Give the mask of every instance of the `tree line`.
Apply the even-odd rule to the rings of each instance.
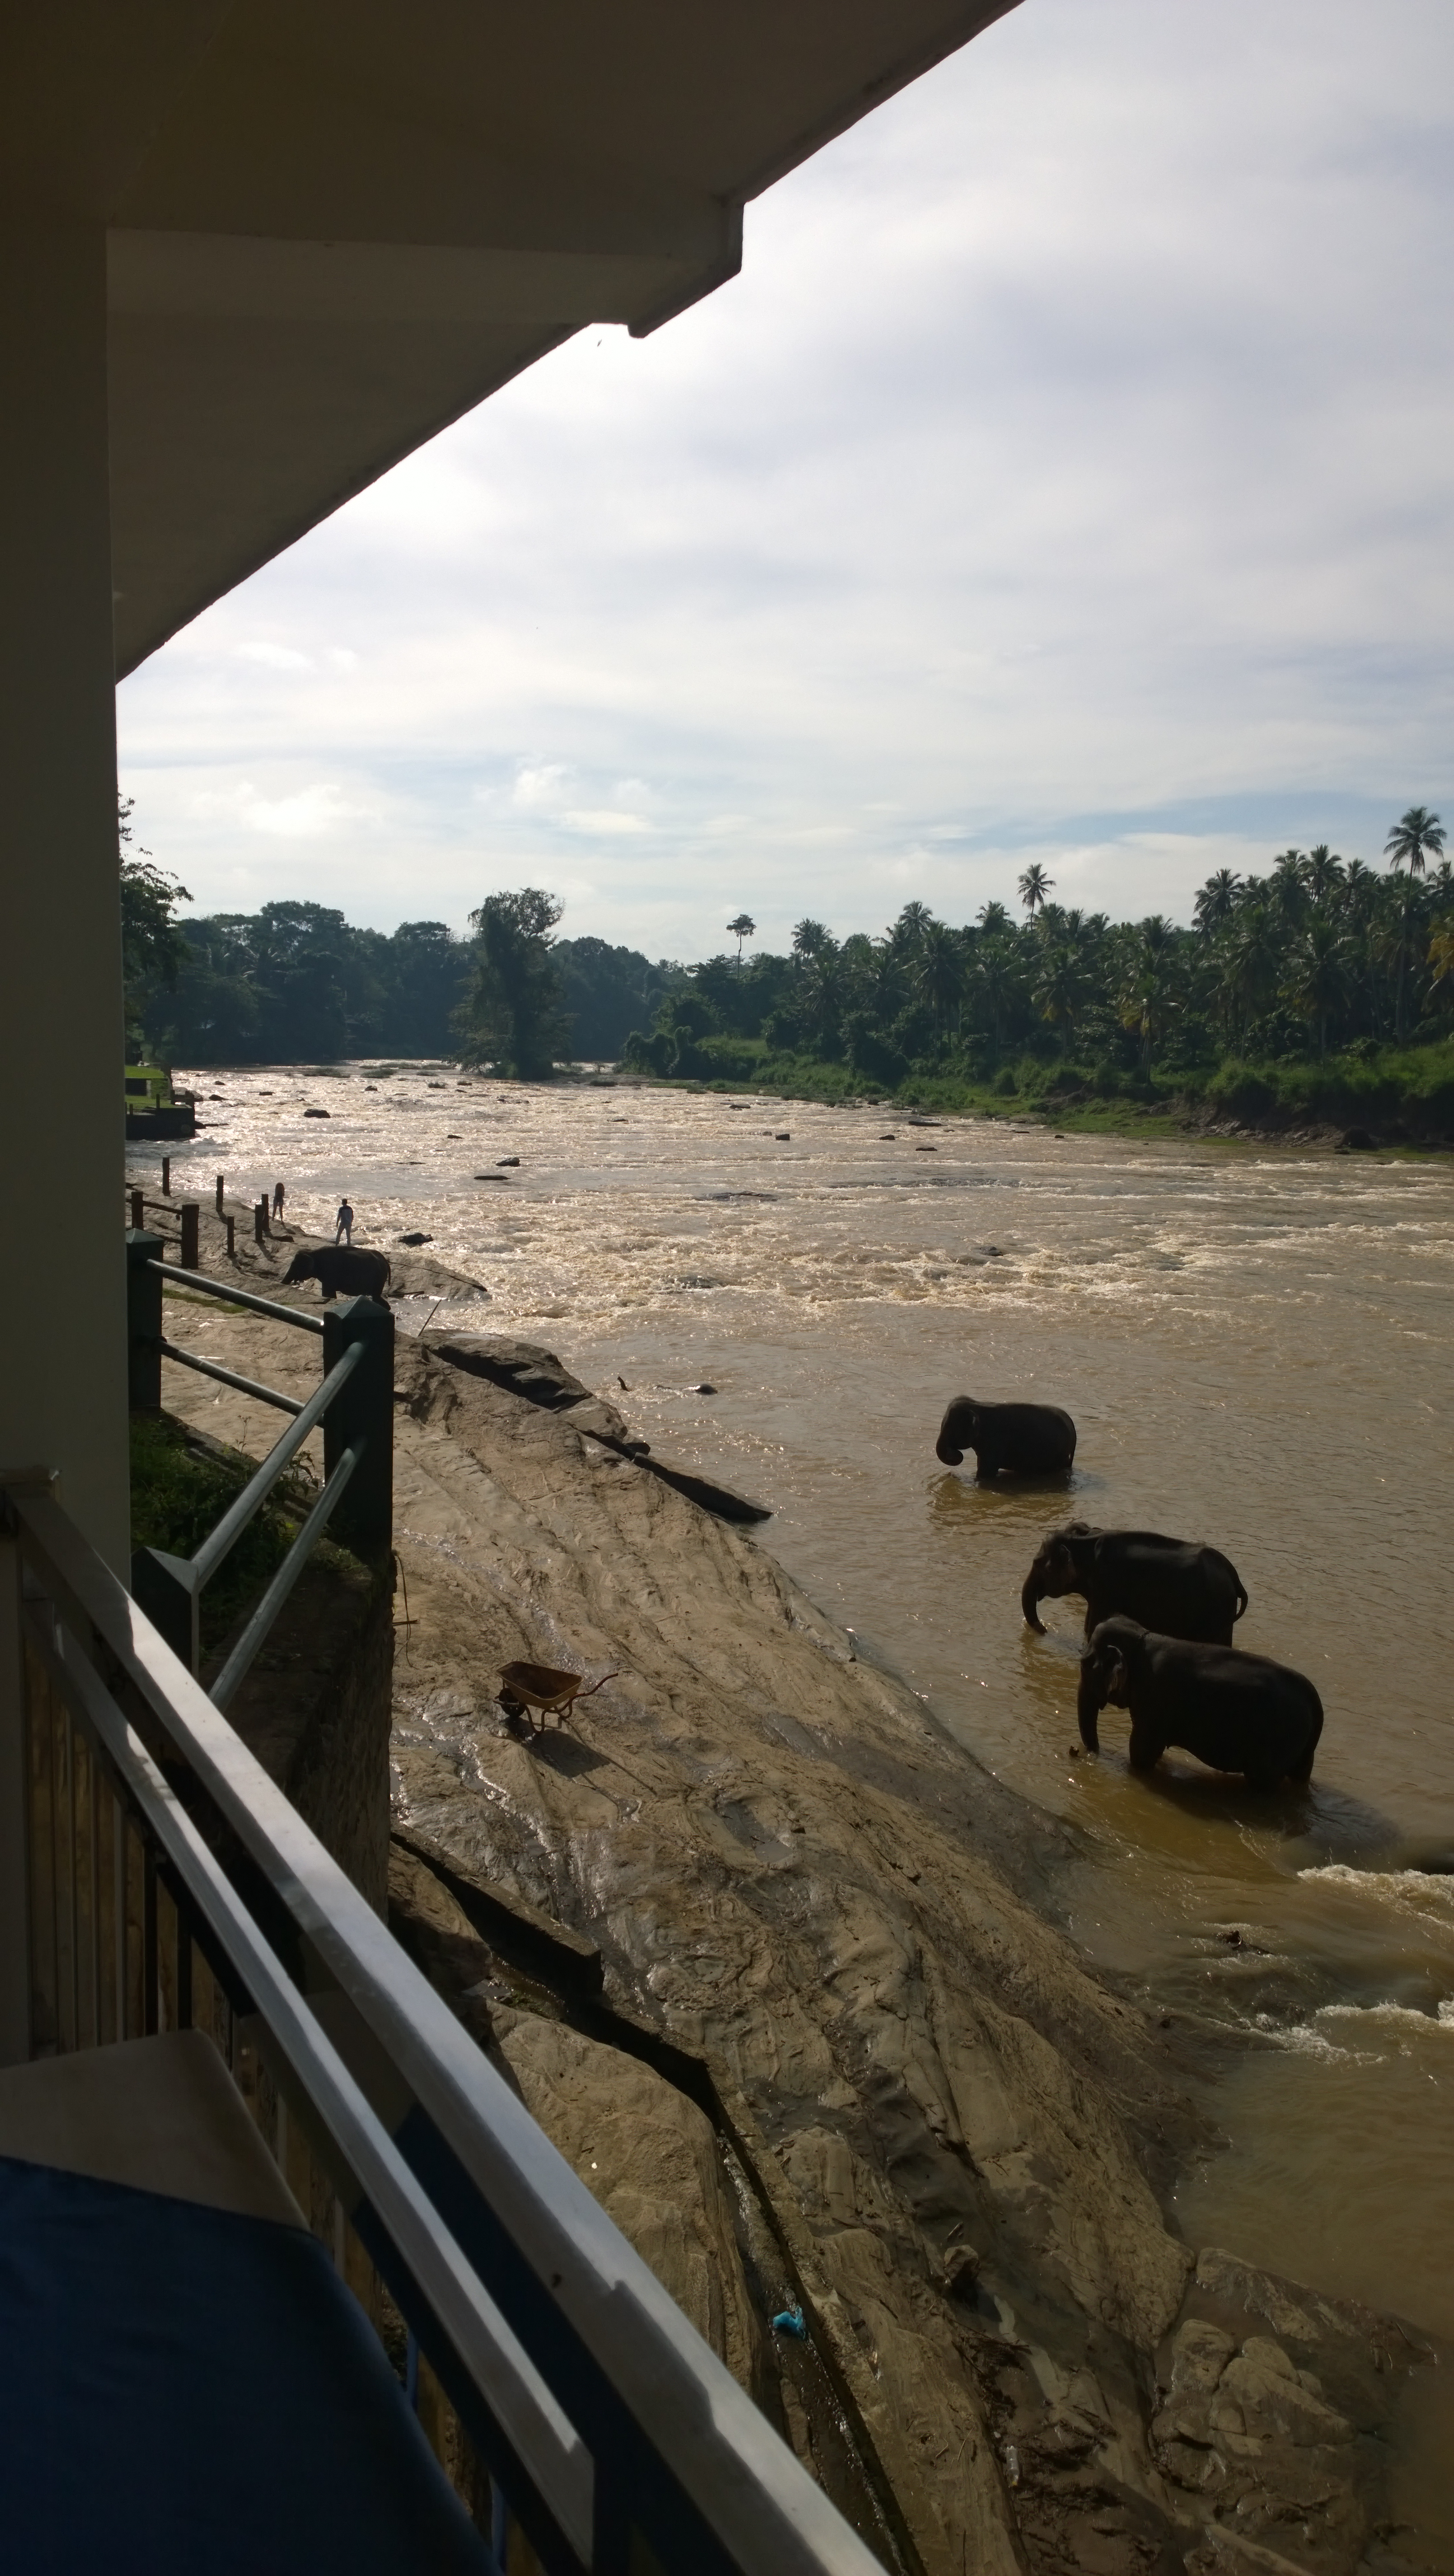
[[[534,909],[549,897],[492,898],[473,919],[469,938],[436,921],[404,922],[392,934],[351,926],[341,911],[305,901],[274,902],[254,912],[177,918],[187,892],[143,851],[131,850],[129,809],[122,809],[122,902],[128,1057],[189,1066],[335,1061],[362,1056],[478,1056],[482,1028],[501,1060],[521,1056],[533,1072],[548,1074],[557,1056],[596,1062],[618,1058],[633,1025],[649,1024],[663,995],[687,982],[684,968],[596,938],[547,941]],[[514,1020],[493,1017],[493,995],[504,988],[520,997]],[[516,952],[510,952],[510,921],[523,902],[532,927],[515,928]]]
[[[120,814],[129,1042],[186,1064],[330,1061],[362,1055],[447,1055],[526,1078],[546,1078],[558,1062],[611,1060],[665,1078],[749,1080],[769,1064],[828,1067],[885,1090],[913,1078],[993,1079],[1024,1058],[1082,1068],[1091,1087],[1109,1091],[1228,1060],[1275,1065],[1433,1042],[1454,1032],[1454,889],[1439,816],[1414,806],[1389,831],[1382,873],[1323,845],[1279,852],[1264,874],[1217,870],[1198,891],[1189,929],[1157,913],[1131,923],[1056,903],[1054,879],[1036,862],[1019,877],[1020,918],[996,900],[958,928],[911,901],[882,935],[836,935],[811,917],[796,924],[788,953],[746,952],[757,926],[745,912],[726,926],[737,947],[690,968],[592,938],[558,939],[561,902],[536,887],[487,896],[462,937],[436,921],[404,923],[391,934],[349,926],[341,912],[303,901],[179,921],[185,890],[130,845],[130,808]]]
[[[884,935],[837,938],[818,920],[799,921],[787,955],[742,953],[756,926],[743,914],[727,926],[738,948],[691,970],[690,990],[664,995],[652,1025],[628,1040],[627,1062],[660,1075],[746,1079],[763,1056],[837,1063],[886,1088],[912,1075],[982,1079],[1026,1054],[1083,1067],[1093,1085],[1239,1060],[1275,1064],[1440,1040],[1454,1032],[1454,888],[1438,815],[1412,807],[1389,832],[1384,873],[1323,846],[1281,851],[1263,874],[1217,870],[1198,891],[1190,929],[1157,914],[1129,923],[1054,902],[1054,879],[1036,862],[1019,877],[1020,919],[996,900],[959,928],[910,901]]]

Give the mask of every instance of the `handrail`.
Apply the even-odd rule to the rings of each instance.
[[[881,2568],[664,2290],[186,1669],[53,1499],[12,1488],[9,1501],[27,1544],[51,1583],[110,1648],[221,1821],[230,1827],[322,1974],[347,1998],[414,2096],[429,2134],[404,2149],[417,2174],[422,2158],[448,2185],[450,2231],[478,2267],[477,2245],[498,2249],[490,2284],[535,2369],[553,2383],[595,2456],[596,2538],[584,2565],[622,2570],[620,2481],[643,2459],[658,2471],[658,2493],[641,2504],[647,2519],[658,2504],[685,2536],[668,2563],[708,2576],[730,2569],[747,2576],[882,2576]],[[617,2520],[602,2524],[604,2489],[614,2491]]]
[[[28,1604],[24,1619],[30,1643],[67,1704],[91,1725],[134,1802],[240,1975],[305,2097],[325,2124],[359,2190],[386,2229],[578,2557],[589,2566],[591,2553],[591,2462],[581,2441],[305,2000],[291,1980],[168,1783],[88,1662]]]
[[[191,1559],[198,1588],[204,1585],[234,1546],[254,1514],[364,1356],[363,1344],[352,1343],[306,1401],[256,1472]]]
[[[248,1308],[320,1337],[325,1329],[322,1321],[318,1318],[191,1270],[183,1269],[180,1265],[152,1260],[145,1265],[171,1283],[180,1282],[220,1301]]]
[[[323,1486],[222,1669],[210,1686],[209,1697],[216,1708],[225,1711],[261,1648],[274,1621],[302,1573],[312,1549],[326,1525],[361,1456],[364,1444],[360,1443],[344,1452]]]
[[[163,1337],[157,1346],[163,1357],[215,1380],[274,1408],[295,1415],[303,1409],[300,1401],[245,1377],[216,1362],[188,1350]]]

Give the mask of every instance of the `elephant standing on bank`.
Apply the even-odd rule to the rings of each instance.
[[[391,1264],[384,1254],[370,1249],[327,1246],[299,1252],[294,1256],[281,1284],[292,1285],[316,1278],[325,1303],[342,1294],[382,1299],[390,1277]]]
[[[1043,1473],[1070,1468],[1076,1450],[1076,1427],[1070,1415],[1060,1408],[1028,1403],[988,1403],[962,1395],[951,1402],[944,1415],[936,1444],[936,1454],[945,1465],[961,1465],[966,1449],[975,1452],[977,1481],[989,1482],[1002,1471]]]
[[[1078,1521],[1047,1534],[1025,1579],[1021,1597],[1024,1619],[1035,1632],[1044,1633],[1037,1606],[1044,1597],[1085,1596],[1085,1637],[1104,1621],[1122,1613],[1150,1630],[1174,1637],[1230,1646],[1233,1626],[1247,1608],[1248,1594],[1229,1558],[1216,1549],[1148,1532],[1098,1529]]]
[[[1116,1616],[1097,1624],[1082,1659],[1077,1715],[1082,1741],[1090,1752],[1099,1752],[1098,1716],[1107,1703],[1130,1711],[1129,1759],[1134,1771],[1151,1770],[1170,1746],[1186,1749],[1214,1770],[1242,1774],[1256,1788],[1309,1781],[1324,1719],[1320,1696],[1307,1677],[1272,1660],[1222,1645],[1188,1641],[1152,1632],[1126,1616]]]

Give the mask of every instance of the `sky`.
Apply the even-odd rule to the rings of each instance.
[[[561,896],[562,929],[689,960],[718,952],[739,909],[780,949],[802,916],[876,933],[911,896],[962,923],[1041,859],[1062,901],[1117,917],[1188,916],[1202,878],[1320,840],[1376,863],[1391,820],[1414,801],[1454,814],[1451,283],[1454,279],[1454,11],[1449,0],[1025,0],[1010,15],[748,208],[743,275],[643,342],[614,326],[589,329],[443,434],[184,630],[119,690],[121,775],[142,841],[208,911],[308,898],[389,931],[403,918],[464,923],[491,890],[535,883]]]

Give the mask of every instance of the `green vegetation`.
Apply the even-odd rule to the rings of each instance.
[[[461,1062],[471,1065],[490,1064],[517,1080],[548,1079],[569,1041],[550,935],[564,908],[559,900],[536,888],[518,892],[492,894],[470,918],[477,935],[475,971],[468,997],[457,1016]]]
[[[257,1462],[201,1437],[171,1416],[134,1414],[130,1420],[132,1547],[153,1546],[186,1559],[193,1555],[255,1471]],[[289,1469],[201,1595],[201,1630],[204,1652],[218,1645],[259,1593],[282,1559],[317,1491],[305,1465]]]
[[[870,1096],[949,1110],[1043,1111],[1067,1122],[1138,1125],[1155,1116],[1272,1124],[1396,1122],[1421,1135],[1454,1132],[1454,885],[1437,816],[1413,807],[1389,833],[1387,875],[1321,847],[1280,853],[1265,876],[1219,871],[1200,889],[1190,930],[1159,916],[1124,924],[1055,904],[1052,879],[1038,862],[1020,878],[1023,922],[991,902],[973,925],[955,929],[911,902],[883,937],[836,940],[823,923],[800,921],[788,956],[714,957],[662,997],[650,1028],[628,1038],[622,1063],[657,1077],[827,1099]]]
[[[166,1065],[309,1063],[320,1074],[347,1056],[443,1057],[457,1049],[461,1008],[472,1028],[482,1005],[480,940],[457,937],[443,922],[405,922],[392,934],[352,927],[341,912],[308,902],[269,903],[256,914],[220,914],[178,921],[173,914],[186,892],[141,854],[133,860],[122,853],[122,890],[125,931],[128,1047]],[[664,993],[687,984],[683,968],[592,937],[548,943],[564,1025],[558,1036],[560,1050],[587,1061],[615,1060],[632,1027],[649,1021]],[[495,896],[474,917],[477,932],[490,908],[520,903],[523,896]]]

